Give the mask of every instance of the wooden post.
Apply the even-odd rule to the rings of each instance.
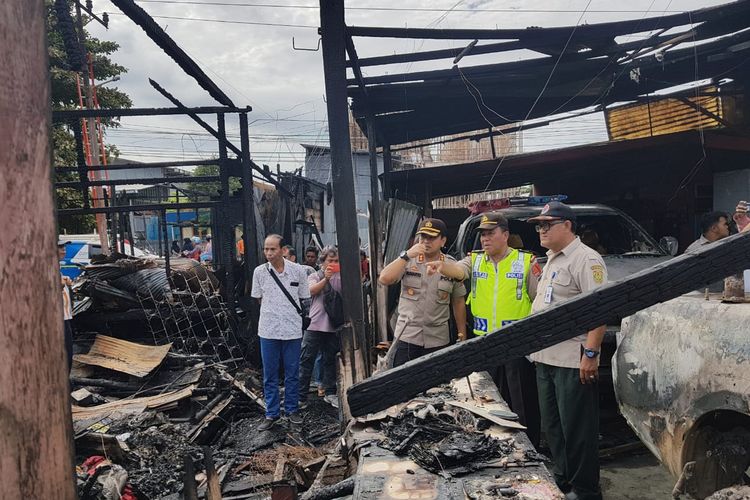
[[[0,225],[11,230],[11,236],[0,241],[4,262],[0,280],[0,397],[0,499],[47,498],[70,500],[76,499],[72,446],[72,425],[69,400],[68,370],[64,345],[61,281],[56,252],[57,230],[55,222],[51,180],[50,121],[50,92],[45,31],[46,8],[42,0],[4,0],[0,5],[0,43],[4,52],[0,75]]]
[[[243,238],[245,246],[245,257],[246,261],[245,272],[247,283],[251,283],[253,270],[260,264],[260,257],[258,251],[258,241],[263,235],[258,234],[255,209],[254,190],[250,157],[249,144],[248,118],[246,113],[240,113],[239,117],[242,158],[241,157],[242,173],[243,203],[244,214],[243,221]],[[234,238],[234,234],[232,232],[232,242]]]
[[[392,169],[392,157],[390,145],[383,145],[383,198],[386,200],[390,199],[392,195],[391,191],[390,176]]]
[[[386,288],[378,282],[379,274],[383,267],[382,246],[382,208],[378,178],[377,138],[372,117],[368,117],[367,122],[368,148],[369,152],[370,172],[371,203],[370,218],[371,235],[370,248],[371,302],[373,323],[375,327],[379,341],[387,341],[387,315],[378,314],[380,310],[387,307],[387,303],[380,303],[382,293],[378,293],[380,288]]]
[[[364,379],[370,370],[367,361],[368,349],[364,327],[364,317],[360,271],[360,264],[354,182],[349,129],[346,84],[344,0],[320,0],[321,30],[329,129],[336,228],[341,268],[343,299],[348,325],[342,329],[341,336],[352,335],[352,348],[359,361],[351,366],[352,371],[362,365],[363,371],[353,371],[354,382]],[[341,353],[345,356],[351,353]]]
[[[424,216],[430,218],[432,217],[432,209],[433,211],[432,202],[432,185],[430,181],[425,183],[424,190],[424,197],[423,206]]]
[[[220,236],[218,237],[220,264],[224,272],[224,283],[226,295],[226,302],[230,311],[233,315],[235,310],[234,277],[233,272],[232,251],[234,244],[234,234],[231,226],[228,222],[229,218],[229,165],[227,157],[226,122],[224,113],[218,113],[217,118],[217,126],[219,137],[219,165],[221,181],[221,205],[218,211],[220,220],[218,222]],[[247,259],[248,247],[245,250]]]

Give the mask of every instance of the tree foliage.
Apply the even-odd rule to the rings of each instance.
[[[76,58],[71,58],[66,50],[66,37],[70,51],[72,31],[76,27],[66,20],[60,21],[53,0],[46,0],[47,16],[46,21],[52,105],[53,109],[76,109],[79,105],[77,78],[79,68],[71,67],[70,62]],[[94,78],[98,83],[123,75],[128,69],[111,61],[110,56],[120,48],[116,42],[102,40],[92,37],[84,27],[83,37],[86,50],[91,56]],[[78,165],[73,128],[82,126],[79,122],[74,124],[54,124],[52,132],[53,164],[59,166],[73,166]],[[127,94],[110,85],[96,88],[100,108],[129,108],[133,103]],[[94,216],[77,216],[58,218],[59,230],[76,233],[92,231],[94,226]],[[83,206],[83,197],[79,190],[71,189],[58,189],[57,194],[57,208],[76,208]],[[78,173],[55,173],[55,181],[78,181]],[[102,120],[103,127],[117,127],[119,122],[115,119]],[[112,145],[106,147],[107,155],[111,157],[118,157],[118,150]],[[72,7],[69,3],[67,9],[71,18],[76,19]],[[89,22],[89,18],[84,18],[84,26]],[[86,60],[79,53],[78,60]]]
[[[188,184],[188,192],[194,197],[194,201],[207,198],[216,197],[220,195],[221,186],[219,181],[214,182],[192,182]],[[220,172],[218,165],[202,165],[197,167],[192,171],[192,175],[197,177],[202,176],[219,176]],[[230,193],[234,192],[242,187],[240,179],[233,177],[229,177],[229,189]]]

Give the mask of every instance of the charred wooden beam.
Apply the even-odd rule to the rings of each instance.
[[[184,481],[183,496],[185,500],[198,500],[197,485],[195,479],[195,472],[193,459],[189,452],[184,456],[184,476],[183,483]]]
[[[341,330],[342,346],[344,337],[352,337],[350,345],[353,353],[342,352],[342,358],[355,353],[360,361],[350,366],[354,381],[362,380],[370,372],[367,360],[367,341],[364,320],[362,285],[360,278],[360,263],[357,220],[354,185],[354,177],[349,129],[349,115],[346,90],[346,37],[344,19],[344,0],[320,0],[320,10],[322,45],[331,157],[331,176],[335,194],[334,208],[341,269],[344,310],[348,322]]]
[[[57,211],[58,215],[87,215],[99,213],[137,212],[170,209],[212,208],[220,205],[220,202],[192,202],[190,203],[171,203],[155,204],[133,205],[124,205],[103,207],[66,209],[61,209]]]
[[[750,9],[750,2],[743,0],[731,4],[701,9],[690,12],[684,12],[645,20],[637,19],[578,26],[573,41],[590,38],[606,38],[640,32],[719,20],[730,20],[735,16],[746,14]],[[526,39],[531,38],[548,40],[552,43],[566,40],[574,27],[539,28],[535,27],[516,29],[448,29],[372,27],[363,27],[349,26],[347,32],[349,36],[424,39]]]
[[[203,447],[204,457],[204,464],[206,472],[207,482],[207,489],[206,498],[209,500],[221,500],[222,498],[220,482],[213,459],[213,450],[208,446]]]
[[[72,119],[89,118],[108,118],[121,117],[144,116],[188,115],[191,113],[200,114],[233,113],[249,112],[253,110],[248,106],[244,108],[215,106],[206,106],[181,109],[183,108],[125,108],[91,109],[52,110],[52,122],[64,122]]]
[[[216,159],[202,160],[170,161],[162,162],[140,163],[127,163],[103,165],[85,165],[85,160],[79,159],[79,166],[55,166],[53,170],[57,173],[72,173],[77,172],[83,167],[85,175],[86,170],[117,170],[140,169],[193,166],[206,165],[215,165],[218,163]]]
[[[206,183],[220,181],[220,176],[177,176],[175,177],[158,177],[148,178],[105,180],[95,180],[83,182],[75,181],[65,181],[55,183],[55,188],[79,188],[89,186],[95,186],[143,184],[157,184],[180,183]]]
[[[541,350],[609,322],[618,322],[623,318],[655,304],[666,301],[743,270],[750,260],[750,233],[740,233],[706,246],[694,254],[685,254],[642,271],[617,282],[611,283],[517,322],[498,332],[460,343],[379,374],[348,388],[348,403],[352,415],[359,416],[397,404],[441,383]]]
[[[135,23],[140,26],[153,41],[189,75],[217,101],[226,106],[235,106],[231,100],[203,71],[197,64],[147,13],[132,0],[112,0],[112,3],[116,6]]]
[[[310,494],[305,496],[305,500],[329,500],[347,496],[352,494],[354,492],[355,482],[355,477],[351,477],[337,483],[312,491]]]

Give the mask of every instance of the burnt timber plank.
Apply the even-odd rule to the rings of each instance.
[[[196,63],[145,11],[132,0],[112,0],[112,3],[116,6],[135,23],[140,26],[153,41],[185,71],[188,75],[193,77],[201,87],[205,89],[215,100],[226,106],[235,106],[231,100],[203,71]]]
[[[457,344],[379,374],[352,386],[347,391],[351,415],[359,416],[378,411],[406,400],[441,383],[541,350],[606,323],[616,321],[655,304],[669,300],[747,268],[750,261],[750,233],[741,233],[704,247],[694,254],[685,254],[642,271],[617,282],[610,283],[539,313],[534,314],[505,328],[502,334],[491,334]]]

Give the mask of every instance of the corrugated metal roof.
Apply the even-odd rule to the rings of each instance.
[[[401,200],[395,199],[391,199],[389,206],[389,223],[384,262],[389,263],[398,257],[398,254],[406,248],[413,234],[421,213],[421,208]]]
[[[610,140],[634,139],[667,134],[702,128],[713,128],[722,125],[718,120],[696,109],[685,101],[689,101],[717,117],[722,118],[722,108],[720,98],[716,96],[699,96],[701,97],[670,98],[657,98],[651,102],[632,104],[606,110],[605,117]],[[702,90],[716,92],[716,87]]]

